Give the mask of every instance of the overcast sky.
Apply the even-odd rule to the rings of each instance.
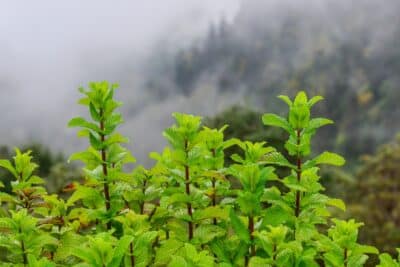
[[[209,22],[221,16],[231,16],[237,8],[237,0],[204,0],[120,1],[79,0],[57,1],[52,0],[44,1],[0,1],[0,78],[3,82],[15,84],[18,88],[26,93],[26,88],[39,84],[45,88],[47,83],[53,84],[62,84],[64,79],[73,79],[82,74],[82,66],[91,62],[106,63],[117,61],[126,56],[138,57],[151,50],[154,43],[168,36],[174,41],[183,41],[179,45],[183,45],[188,39],[181,37],[194,37],[207,27]],[[25,84],[28,80],[32,84]]]
[[[52,143],[58,143],[57,148],[65,147],[65,124],[71,116],[79,115],[76,110],[77,87],[83,85],[92,80],[110,79],[114,81],[126,64],[133,68],[129,70],[132,77],[140,76],[139,70],[142,62],[156,46],[183,47],[202,35],[213,21],[218,21],[222,16],[230,20],[238,10],[239,0],[162,0],[155,1],[133,0],[106,1],[94,0],[67,0],[63,1],[45,0],[25,1],[5,0],[0,2],[0,112],[1,116],[0,143],[14,146],[29,139]]]

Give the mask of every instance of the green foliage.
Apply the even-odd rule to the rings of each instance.
[[[380,262],[378,266],[377,264],[377,267],[396,267],[400,266],[400,258],[396,259],[394,259],[387,253],[382,253],[379,258]],[[399,253],[399,249],[397,249],[398,251]]]
[[[265,128],[265,127],[260,119],[263,113],[241,106],[234,106],[226,110],[211,118],[206,118],[204,122],[205,125],[211,128],[219,128],[225,125],[230,125],[224,131],[224,135],[226,139],[237,138],[244,140],[254,142],[261,142],[268,140],[269,144],[276,148],[278,151],[283,152],[283,130],[278,128]],[[229,164],[233,162],[231,159],[231,154],[240,154],[242,151],[240,147],[236,146],[230,146],[225,153],[225,162]]]
[[[399,169],[400,147],[400,140],[398,137],[391,142],[380,147],[375,154],[363,157],[364,164],[357,174],[357,179],[350,189],[352,193],[347,195],[347,200],[349,203],[349,214],[364,221],[366,228],[360,230],[360,240],[366,243],[373,244],[379,249],[393,255],[397,252],[395,249],[400,242],[400,215],[398,211],[400,207],[399,177],[400,173]]]
[[[67,165],[64,161],[64,156],[61,154],[56,154],[47,147],[38,143],[30,143],[22,146],[22,151],[32,151],[31,154],[33,160],[38,166],[33,173],[41,177],[45,180],[46,189],[50,192],[55,193],[60,193],[65,184],[81,177],[81,173],[75,165]],[[0,181],[2,181],[5,187],[6,192],[11,192],[11,181],[14,179],[12,174],[6,170],[0,169]],[[13,155],[8,147],[0,147],[0,157],[6,159],[12,160]],[[57,176],[57,179],[53,178]]]
[[[121,104],[113,99],[114,91],[118,87],[115,83],[111,85],[107,82],[89,83],[89,89],[80,88],[80,92],[85,95],[78,103],[88,107],[92,122],[80,117],[73,118],[68,125],[70,127],[79,127],[83,129],[77,134],[82,137],[88,137],[91,146],[87,150],[73,154],[69,160],[80,160],[86,164],[84,171],[86,180],[86,184],[79,187],[72,196],[73,200],[68,202],[73,203],[78,200],[81,200],[86,208],[92,209],[92,211],[87,211],[89,222],[94,222],[99,220],[106,225],[107,229],[111,229],[111,221],[125,205],[120,196],[125,190],[129,190],[129,187],[121,187],[115,182],[127,180],[131,176],[123,173],[123,168],[124,164],[134,162],[135,160],[126,149],[121,146],[121,143],[126,143],[127,139],[115,131],[116,127],[123,122],[121,114],[115,111]],[[97,193],[102,191],[102,195]]]
[[[369,257],[365,253],[378,254],[378,250],[374,247],[357,244],[358,228],[364,224],[360,223],[356,223],[354,220],[344,221],[333,219],[335,225],[328,230],[328,238],[324,237],[319,240],[322,250],[326,251],[323,256],[327,266],[363,266]]]
[[[5,266],[143,266],[233,266],[311,266],[363,266],[368,258],[367,254],[378,254],[377,248],[357,244],[359,223],[331,218],[329,206],[346,208],[341,200],[328,197],[322,193],[324,188],[320,183],[319,167],[323,164],[338,166],[345,164],[342,157],[328,151],[311,158],[311,139],[318,128],[332,122],[322,118],[312,119],[310,108],[322,97],[309,98],[301,91],[293,101],[286,97],[279,97],[290,107],[287,118],[265,113],[263,120],[265,125],[283,128],[288,138],[284,146],[288,153],[282,153],[265,142],[242,141],[223,137],[226,126],[216,129],[201,126],[201,117],[174,112],[175,124],[162,133],[170,144],[161,154],[151,153],[156,162],[150,170],[140,166],[128,173],[126,164],[134,162],[134,158],[122,144],[128,140],[116,131],[118,125],[122,123],[122,117],[115,109],[121,105],[113,97],[116,86],[102,82],[89,84],[89,89],[79,89],[85,96],[78,102],[88,108],[91,120],[80,117],[71,120],[68,126],[81,128],[79,136],[88,138],[90,145],[86,150],[73,154],[69,159],[83,162],[84,181],[75,181],[64,189],[71,194],[64,199],[55,194],[48,194],[43,186],[44,180],[34,174],[37,165],[32,162],[31,152],[22,153],[18,148],[13,161],[0,160],[0,166],[13,175],[12,193],[1,192],[0,197],[2,208],[0,215],[0,247],[8,253],[1,260]],[[225,150],[234,146],[241,151],[231,155],[232,164],[225,163]],[[380,257],[382,266],[398,263],[383,253]],[[277,174],[275,165],[285,170],[286,175]],[[271,186],[269,182],[279,183],[282,187]]]

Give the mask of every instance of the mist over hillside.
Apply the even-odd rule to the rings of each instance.
[[[243,3],[235,19],[230,23],[223,20],[218,24],[211,25],[208,35],[200,42],[193,44],[192,48],[182,50],[177,54],[173,65],[174,71],[169,70],[167,82],[156,83],[161,79],[150,77],[150,85],[158,84],[152,89],[162,96],[177,92],[190,103],[206,88],[214,88],[211,94],[206,93],[204,108],[200,113],[207,114],[220,110],[225,103],[239,101],[262,111],[271,111],[280,112],[279,103],[275,96],[281,94],[288,94],[292,96],[299,90],[306,90],[312,94],[321,94],[327,98],[326,102],[318,106],[316,113],[332,118],[336,121],[336,125],[329,127],[322,132],[315,145],[320,149],[336,149],[355,160],[362,154],[373,152],[378,145],[392,138],[400,129],[400,109],[396,103],[400,96],[398,72],[400,74],[400,19],[397,15],[400,11],[400,3],[396,1],[377,2],[373,1],[316,1],[247,1]],[[222,98],[225,102],[213,101]]]
[[[317,144],[321,148],[336,148],[348,154],[355,155],[372,151],[376,145],[390,139],[399,129],[400,110],[395,103],[399,98],[400,48],[400,4],[397,0],[377,1],[286,0],[280,1],[245,0],[239,4],[235,1],[205,1],[203,6],[194,1],[183,2],[175,1],[158,6],[153,4],[129,4],[123,1],[115,6],[102,1],[83,5],[77,12],[75,20],[68,12],[76,9],[77,2],[59,7],[49,1],[41,2],[41,13],[30,11],[37,8],[34,3],[23,11],[17,4],[11,9],[15,14],[2,10],[0,15],[8,15],[0,21],[0,49],[4,59],[0,66],[2,126],[0,130],[0,142],[15,145],[27,139],[37,140],[69,153],[86,146],[85,142],[77,139],[74,130],[66,130],[67,119],[86,112],[75,104],[79,97],[76,88],[92,80],[118,81],[121,86],[116,97],[124,102],[122,112],[126,121],[121,131],[131,139],[130,147],[141,163],[149,163],[147,152],[161,149],[165,143],[161,131],[172,123],[171,112],[178,111],[210,116],[236,103],[248,105],[265,112],[280,111],[276,94],[292,94],[301,89],[326,96],[327,100],[316,111],[336,120],[337,124],[322,132],[320,141],[329,136],[332,142]],[[24,49],[28,41],[34,49]],[[118,11],[120,15],[110,14],[110,10]],[[55,27],[42,28],[46,23]],[[88,11],[96,8],[96,15]]]
[[[218,21],[221,14],[231,18],[237,11],[237,1],[225,0],[220,1],[170,0],[159,2],[121,0],[117,3],[101,0],[91,0],[83,2],[77,0],[58,2],[46,0],[25,3],[14,1],[0,4],[0,92],[0,111],[2,115],[2,124],[0,128],[0,144],[6,144],[12,147],[31,140],[48,144],[55,150],[64,150],[67,154],[88,145],[82,140],[78,140],[75,135],[75,130],[66,129],[67,121],[74,116],[86,114],[76,103],[80,96],[77,89],[91,81],[108,79],[112,82],[119,82],[121,88],[117,96],[125,102],[127,109],[132,117],[140,113],[144,105],[149,105],[154,102],[145,85],[146,78],[157,73],[149,71],[157,64],[163,64],[162,57],[167,58],[177,49],[186,47],[195,40],[204,36],[210,22]],[[134,141],[139,141],[135,133],[136,125],[129,125],[127,135]],[[157,54],[160,56],[153,62],[148,62],[149,56]],[[146,158],[147,152],[138,157]]]

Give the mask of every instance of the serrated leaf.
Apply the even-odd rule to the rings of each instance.
[[[18,175],[17,172],[14,167],[9,160],[0,160],[0,167],[2,167],[6,169],[10,172],[11,172],[14,177],[18,179]]]
[[[335,153],[328,152],[324,152],[315,158],[314,159],[315,164],[327,164],[337,166],[341,166],[345,164],[345,159],[341,156]]]
[[[100,133],[100,127],[95,124],[87,121],[83,118],[81,117],[77,117],[72,119],[71,119],[68,124],[68,127],[82,127],[91,130],[95,132]]]
[[[230,218],[232,227],[234,231],[239,238],[241,240],[248,244],[250,243],[250,235],[246,226],[236,214],[233,209],[231,209],[230,214]]]
[[[283,129],[290,133],[294,131],[293,130],[290,125],[288,121],[286,119],[275,114],[269,113],[262,115],[262,120],[264,124],[265,125],[278,127]]]
[[[89,138],[91,146],[95,149],[98,150],[104,149],[102,148],[104,147],[102,141],[91,132],[89,132]]]
[[[314,131],[314,130],[324,126],[326,125],[333,124],[333,121],[325,118],[315,118],[310,120],[307,129],[307,131]]]
[[[195,229],[194,234],[194,238],[200,242],[200,244],[204,244],[208,243],[216,238],[221,237],[223,237],[226,233],[225,229],[219,226],[210,224],[203,224],[205,225],[201,225]]]
[[[331,198],[327,201],[327,203],[325,204],[336,207],[344,211],[346,210],[346,208],[345,204],[341,199]]]
[[[93,103],[90,102],[89,104],[89,108],[92,119],[96,121],[100,121],[101,119],[100,115],[97,110],[93,104]]]
[[[158,265],[164,265],[170,262],[171,256],[173,255],[182,248],[184,244],[181,242],[177,240],[173,239],[168,239],[170,240],[167,240],[157,249],[156,254],[155,264]]]
[[[316,96],[312,97],[308,102],[308,105],[310,108],[318,102],[324,99],[322,96]]]
[[[216,218],[225,220],[229,217],[228,212],[227,210],[222,208],[219,206],[211,206],[200,210],[196,210],[193,214],[193,219],[196,221],[200,221],[206,219]]]
[[[248,267],[270,267],[273,265],[269,264],[272,262],[271,261],[270,259],[263,258],[256,256],[251,258],[249,262]]]
[[[379,256],[380,263],[375,267],[399,267],[400,265],[397,261],[392,258],[388,253],[384,253]]]
[[[279,95],[278,98],[285,102],[290,108],[293,104],[289,97],[285,95]]]
[[[286,167],[293,168],[291,169],[296,169],[297,167],[289,162],[280,152],[275,151],[265,154],[262,158],[262,163],[271,164]]]
[[[361,254],[379,254],[379,252],[377,248],[373,246],[365,245],[359,245],[357,244],[355,248],[353,250],[354,253]]]
[[[113,255],[111,262],[106,266],[109,267],[116,267],[120,266],[120,264],[124,255],[126,250],[130,244],[133,240],[133,236],[124,235],[119,241],[117,246],[114,248]]]
[[[172,260],[171,261],[168,265],[168,267],[190,267],[184,258],[180,256],[172,256]]]

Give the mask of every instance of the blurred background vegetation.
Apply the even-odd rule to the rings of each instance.
[[[348,160],[343,169],[323,169],[323,182],[329,195],[345,199],[348,208],[343,217],[353,217],[367,225],[361,231],[362,242],[377,246],[381,251],[390,251],[400,245],[400,138],[395,136],[400,132],[400,6],[399,0],[373,1],[368,0],[346,1],[304,1],[316,4],[305,5],[303,1],[285,0],[277,7],[268,6],[264,0],[245,0],[233,19],[210,23],[207,32],[200,38],[183,47],[176,44],[177,49],[165,51],[160,45],[153,49],[143,68],[147,71],[135,75],[129,66],[134,65],[129,53],[124,54],[122,64],[116,60],[118,67],[108,64],[105,73],[123,84],[120,99],[124,101],[123,113],[127,123],[123,130],[133,137],[133,154],[140,159],[147,158],[147,153],[156,146],[160,148],[161,132],[170,122],[170,111],[182,111],[205,115],[204,125],[219,128],[228,123],[225,133],[227,138],[233,137],[253,141],[265,141],[280,149],[285,138],[280,130],[263,127],[260,114],[267,112],[284,113],[284,105],[275,97],[283,93],[292,97],[300,90],[305,90],[311,95],[320,94],[327,100],[315,106],[314,115],[327,117],[335,121],[334,125],[327,126],[317,133],[313,145],[315,154],[325,149],[340,153]],[[72,180],[80,180],[81,174],[78,167],[66,162],[67,157],[52,150],[55,142],[66,147],[65,143],[48,139],[49,143],[41,142],[23,145],[24,150],[31,149],[36,161],[40,166],[38,173],[47,180],[49,192],[61,192],[63,187]],[[0,146],[0,158],[10,158],[13,152],[10,146]],[[0,178],[9,190],[10,175],[0,170]],[[141,76],[138,90],[131,84],[132,76]],[[80,150],[71,138],[67,150]],[[230,154],[238,152],[236,147],[227,150],[227,163]],[[31,121],[31,131],[36,130],[36,124]],[[10,130],[4,126],[4,136]],[[10,109],[6,102],[1,108]]]

